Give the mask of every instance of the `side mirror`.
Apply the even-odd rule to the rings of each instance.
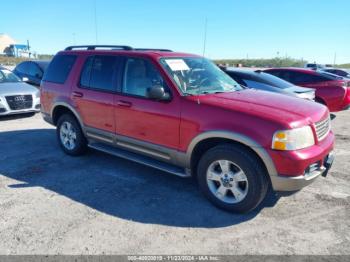
[[[147,89],[147,97],[154,100],[160,100],[165,101],[170,99],[170,97],[169,93],[166,93],[164,89],[164,87],[158,85]]]
[[[23,77],[22,80],[24,82],[28,82],[30,80],[26,77]]]

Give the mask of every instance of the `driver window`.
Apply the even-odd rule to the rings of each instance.
[[[123,86],[123,90],[122,88],[123,93],[137,96],[146,97],[147,93],[147,89],[151,88],[153,86],[162,86],[165,88],[164,82],[158,70],[154,66],[152,63],[144,59],[136,58],[128,58],[126,62],[124,75]]]

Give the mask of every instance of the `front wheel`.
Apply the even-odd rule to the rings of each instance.
[[[69,114],[65,114],[60,117],[57,123],[57,138],[60,145],[64,152],[70,155],[75,156],[82,155],[87,149],[87,143],[79,124],[73,116]]]
[[[261,164],[258,158],[242,146],[226,145],[217,146],[207,151],[202,157],[199,162],[197,172],[197,177],[200,188],[204,194],[215,206],[228,211],[242,213],[250,211],[257,207],[265,197],[268,189],[268,181],[265,169]]]

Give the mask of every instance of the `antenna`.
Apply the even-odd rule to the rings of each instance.
[[[96,43],[95,42],[96,46],[98,43],[98,34],[97,19],[97,11],[96,4],[96,0],[94,0],[94,15],[95,31],[95,41]]]
[[[207,24],[208,20],[209,19],[205,18],[205,22],[204,35],[203,50],[203,56],[205,55],[206,49],[207,33]]]

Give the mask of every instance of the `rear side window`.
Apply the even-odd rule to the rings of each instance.
[[[53,59],[48,68],[44,76],[43,81],[51,82],[61,84],[63,84],[66,80],[76,60],[76,56],[74,55],[56,55]]]
[[[107,91],[111,91],[116,92],[116,77],[118,62],[118,58],[115,56],[95,56],[93,57],[89,57],[86,61],[83,68],[81,75],[80,82],[80,86],[85,88],[101,90]]]
[[[27,74],[29,70],[29,63],[27,62],[23,62],[21,63],[14,69],[20,73],[25,74]]]
[[[29,68],[29,75],[37,78],[42,78],[42,72],[40,68],[34,63],[30,63]]]
[[[308,74],[296,72],[293,72],[292,77],[292,82],[296,84],[310,83],[314,83],[326,81],[327,81],[331,80],[323,76],[319,75]]]

